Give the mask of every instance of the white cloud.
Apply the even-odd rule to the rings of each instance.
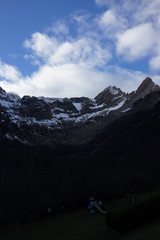
[[[63,64],[65,65],[51,66],[44,66],[36,73],[32,75],[30,80],[37,90],[36,91],[36,95],[44,95],[44,94],[53,97],[61,97],[82,96],[93,96],[102,84],[104,84],[105,80],[104,76],[101,76],[101,73],[99,73],[93,69],[83,65],[75,64]],[[94,88],[96,84],[97,88]],[[98,85],[99,82],[99,87]]]
[[[29,49],[31,49],[36,56],[41,58],[45,60],[57,49],[58,43],[56,39],[56,38],[49,37],[47,34],[37,32],[33,34],[31,39],[24,42],[24,46]]]
[[[38,66],[39,65],[40,67],[41,62],[36,58],[38,57],[34,57],[36,56],[29,54],[31,55],[25,54],[24,57],[24,59],[28,61],[29,60],[32,65],[37,65]]]
[[[113,11],[111,10],[107,10],[101,17],[99,23],[101,24],[99,25],[108,26],[109,25],[110,26],[117,25],[117,19]]]
[[[57,21],[43,32],[36,32],[28,39],[23,43],[27,51],[24,57],[25,61],[36,65],[37,70],[28,76],[23,76],[15,67],[0,61],[0,68],[1,86],[8,91],[13,91],[21,95],[28,94],[38,96],[43,95],[45,96],[56,97],[86,96],[93,97],[109,85],[115,85],[121,88],[125,91],[129,92],[137,88],[146,75],[143,71],[133,71],[129,69],[121,68],[117,64],[125,66],[126,61],[131,68],[131,60],[136,64],[137,60],[147,60],[151,70],[151,74],[154,69],[153,80],[160,81],[160,77],[156,73],[160,68],[160,46],[159,42],[160,32],[159,26],[160,20],[159,8],[160,10],[160,0],[149,1],[149,0],[136,1],[124,0],[95,0],[95,2],[100,8],[99,13],[94,15],[82,12],[74,12],[67,21],[61,19]],[[74,35],[70,35],[74,29]]]
[[[107,0],[95,0],[95,3],[99,6],[103,6],[107,5]]]
[[[119,33],[120,34],[125,30],[127,29],[128,25],[128,20],[123,15],[119,14],[119,10],[115,9],[110,9],[106,11],[101,15],[97,18],[97,23],[101,30],[103,35],[106,39],[111,39],[109,38],[115,39],[113,40],[114,42],[116,37]]]
[[[46,32],[51,32],[55,34],[56,35],[67,35],[69,32],[69,28],[65,22],[63,21],[65,20],[59,20],[50,27],[46,29]]]
[[[129,60],[133,60],[141,58],[147,56],[152,50],[153,52],[154,43],[155,41],[153,36],[155,36],[154,30],[151,24],[149,23],[144,23],[146,24],[141,24],[132,28],[126,30],[124,33],[117,36],[118,40],[117,45],[117,53],[121,55],[126,59]]]
[[[78,37],[89,37],[93,39],[97,39],[97,28],[95,28],[95,24],[94,20],[95,20],[91,14],[87,14],[81,11],[75,11],[71,16],[71,20],[72,28],[77,31],[76,32]]]
[[[0,60],[0,78],[5,79],[11,81],[17,81],[21,78],[21,74],[16,67],[13,66],[8,64],[4,63]]]
[[[25,55],[25,59],[31,60],[35,62],[37,60],[39,64],[39,69],[30,76],[24,77],[19,79],[19,82],[14,83],[10,83],[6,81],[1,81],[1,86],[8,91],[14,91],[21,96],[25,94],[28,94],[37,96],[42,95],[46,96],[55,97],[88,96],[94,96],[97,90],[101,89],[101,85],[105,85],[105,75],[96,69],[99,67],[106,66],[109,60],[111,59],[111,55],[107,49],[100,46],[99,42],[87,37],[81,37],[76,39],[64,40],[59,40],[54,36],[50,36],[46,34],[37,32],[32,35],[31,38],[25,41],[24,46],[31,51],[31,55]],[[43,59],[43,64],[40,63]]]
[[[95,66],[104,65],[110,60],[111,56],[111,55],[107,49],[100,46],[98,42],[90,38],[82,37],[78,39],[72,39],[69,41],[59,41],[54,37],[49,37],[48,35],[39,33],[34,33],[36,34],[33,34],[31,39],[25,41],[25,47],[29,48],[34,52],[35,56],[36,56],[44,60],[46,64],[53,65],[70,63],[83,64],[87,64],[90,66]]]
[[[154,57],[153,56],[149,62],[149,66],[150,64],[151,69],[156,70],[158,70],[160,73],[160,55],[157,56]]]
[[[159,18],[160,12],[159,13],[160,5],[160,1],[158,0],[151,0],[153,1],[147,0],[143,0],[137,3],[137,11],[135,11],[134,16],[134,20],[137,22],[144,22],[148,21],[148,20],[153,22],[157,21],[158,16]]]
[[[78,24],[82,26],[83,25],[88,25],[88,21],[90,17],[90,14],[83,14],[80,12],[75,12],[71,17],[73,21],[74,21]]]
[[[48,66],[46,65],[42,67],[36,72],[32,74],[32,76],[24,78],[18,81],[18,85],[16,82],[12,83],[5,81],[1,81],[1,86],[7,91],[11,91],[16,93],[21,96],[26,95],[42,96],[57,97],[66,97],[83,96],[94,97],[101,91],[105,88],[110,85],[115,85],[120,88],[124,91],[129,92],[134,89],[136,89],[141,82],[146,76],[144,73],[136,71],[132,71],[115,66],[107,67],[105,72],[98,71],[93,68],[89,68],[88,66],[76,64],[65,64],[58,66]]]
[[[15,92],[21,96],[31,94],[29,95],[40,96],[60,97],[83,96],[92,96],[96,95],[99,90],[101,90],[101,85],[106,86],[106,79],[105,75],[100,72],[96,71],[93,69],[83,66],[75,64],[64,64],[66,65],[54,66],[46,66],[48,65],[42,67],[30,77],[25,78],[18,83],[12,83],[5,81],[1,81],[1,85],[5,90]]]

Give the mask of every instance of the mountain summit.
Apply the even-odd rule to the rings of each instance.
[[[113,105],[115,106],[120,102],[118,101],[122,99],[125,98],[126,93],[125,95],[125,93],[121,91],[121,89],[114,86],[109,86],[96,96],[95,99],[98,105],[106,103],[105,104],[109,107],[113,107]]]
[[[136,92],[138,94],[144,93],[143,94],[143,95],[147,95],[146,94],[151,92],[158,91],[160,90],[160,87],[153,82],[151,78],[148,77],[144,79],[144,80],[138,88]]]

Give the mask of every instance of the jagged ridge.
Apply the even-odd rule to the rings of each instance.
[[[22,100],[19,96],[5,92],[1,87],[0,90],[0,107],[1,111],[0,116],[0,125],[2,129],[1,139],[6,138],[12,140],[17,140],[25,143],[26,144],[43,144],[52,145],[56,142],[72,143],[81,143],[92,139],[96,131],[103,128],[108,123],[130,112],[135,102],[143,98],[148,94],[152,92],[159,91],[160,87],[153,82],[150,78],[146,78],[138,88],[137,91],[127,94],[123,92],[118,88],[114,86],[113,87],[109,86],[100,93],[93,99],[85,98],[87,97],[75,98],[51,98],[23,96]]]

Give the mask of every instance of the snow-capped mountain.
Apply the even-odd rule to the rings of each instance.
[[[101,129],[109,123],[117,118],[121,117],[122,115],[129,114],[129,112],[136,111],[134,107],[134,103],[143,98],[151,92],[159,91],[160,87],[153,82],[150,78],[146,78],[138,88],[137,91],[127,94],[123,92],[118,88],[114,86],[113,87],[109,86],[100,93],[93,99],[85,98],[87,97],[75,98],[50,98],[25,96],[22,98],[11,93],[7,93],[0,87],[0,117],[1,139],[17,140],[26,144],[37,144],[52,145],[57,142],[70,143],[76,143],[74,144],[85,142],[91,139],[99,129]]]
[[[160,180],[159,176],[160,168],[159,154],[160,130],[160,89],[150,78],[146,78],[135,92],[127,94],[115,87],[109,87],[105,89],[93,99],[85,98],[80,98],[62,99],[24,96],[22,99],[14,94],[8,93],[0,88],[0,160],[1,165],[0,170],[0,223],[14,221],[27,222],[38,217],[43,217],[47,211],[48,207],[53,207],[55,213],[62,210],[61,205],[65,210],[69,210],[73,207],[77,208],[78,204],[85,203],[90,195],[99,195],[108,198],[108,196],[120,196],[127,189],[133,189],[137,192],[147,190],[149,191],[160,186]]]

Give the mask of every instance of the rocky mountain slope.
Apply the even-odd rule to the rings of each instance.
[[[21,99],[17,96],[7,93],[2,89],[0,89],[0,194],[0,224],[4,224],[8,221],[13,221],[17,220],[22,222],[40,217],[46,216],[48,208],[52,208],[55,212],[75,208],[79,205],[86,204],[89,196],[95,196],[108,199],[108,198],[122,195],[128,190],[142,191],[151,189],[160,186],[160,179],[159,175],[160,169],[159,153],[160,131],[160,89],[150,78],[146,78],[135,92],[128,94],[124,93],[119,89],[115,87],[109,87],[95,97],[95,99],[82,98],[60,99],[37,98],[26,96]]]
[[[96,133],[109,123],[118,118],[131,112],[134,105],[138,100],[143,98],[148,94],[152,92],[160,91],[160,87],[153,82],[150,78],[146,78],[135,92],[129,93],[122,92],[119,88],[109,86],[100,93],[93,99],[90,99],[85,97],[68,99],[36,97],[25,96],[22,98],[13,94],[7,93],[0,87],[0,117],[1,139],[17,140],[25,144],[35,145],[37,144],[48,145],[52,146],[57,143],[75,144],[82,143],[89,141],[94,137]],[[140,110],[142,106],[133,109],[135,111]]]

